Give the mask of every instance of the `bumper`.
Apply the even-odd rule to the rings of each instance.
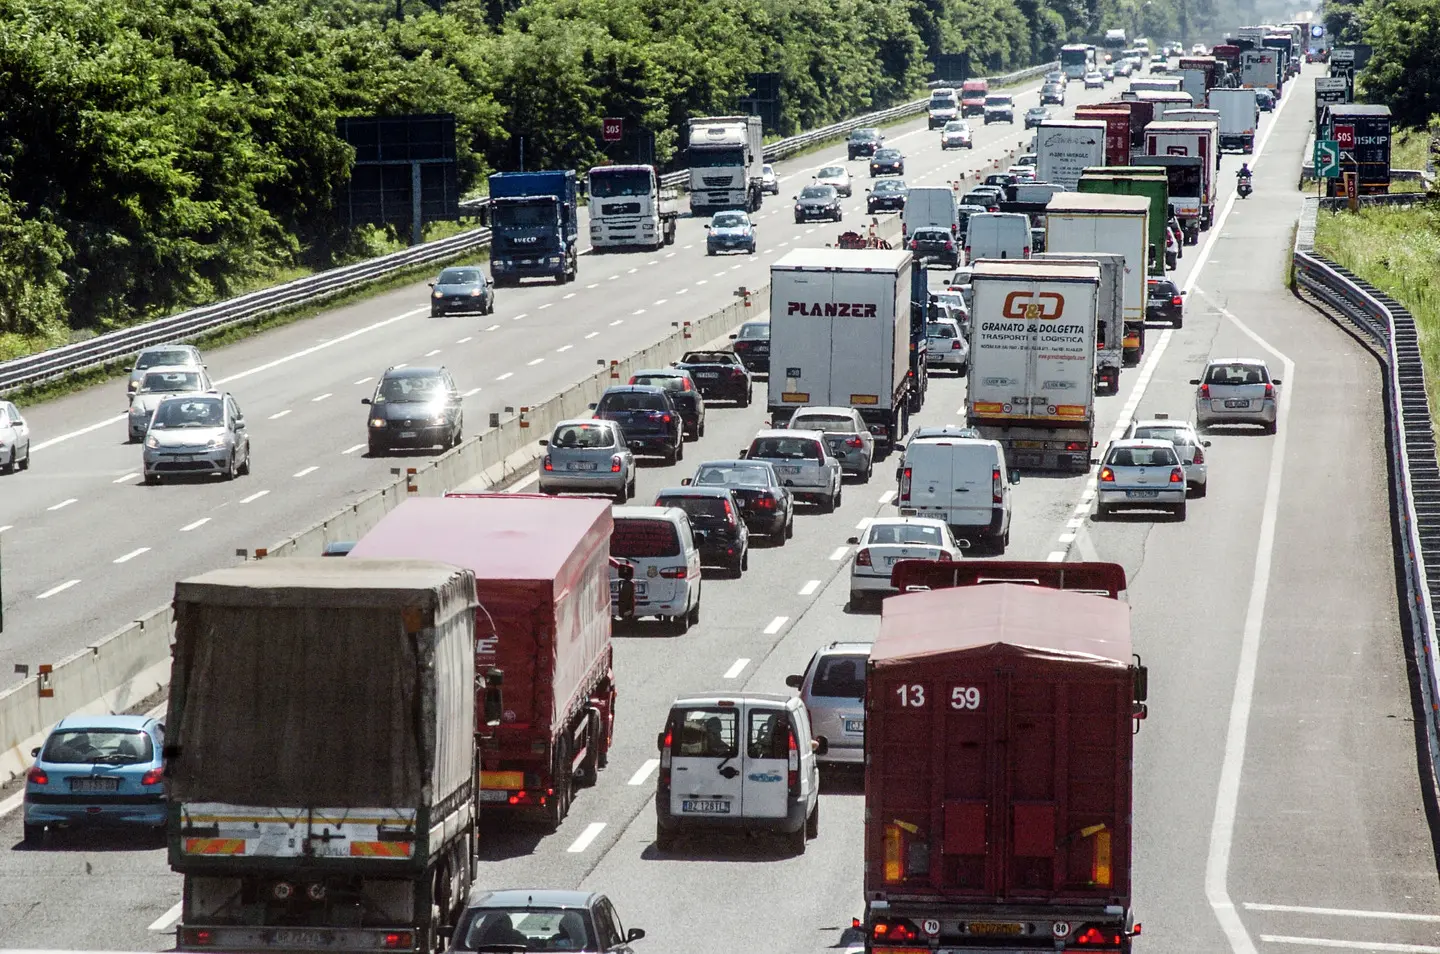
[[[670,799],[670,791],[662,791],[657,794],[657,823],[659,827],[674,832],[699,831],[744,831],[780,834],[793,834],[804,826],[808,814],[806,801],[802,798],[788,798],[786,817],[760,818],[741,815],[676,815],[659,807],[663,804],[668,806]]]
[[[768,373],[770,365],[770,357],[768,353],[763,354],[743,353],[738,353],[742,363],[746,368],[752,372]]]
[[[492,261],[492,272],[496,278],[515,279],[530,277],[552,277],[563,273],[565,269],[565,256],[559,255],[553,256],[557,260],[549,261],[552,256],[547,254],[544,258],[534,260],[514,259],[500,259]]]
[[[661,616],[677,616],[687,612],[689,605],[689,586],[688,581],[676,589],[678,590],[671,598],[663,600],[637,596],[635,602],[634,617]],[[612,613],[618,613],[618,604],[612,600]]]
[[[215,450],[195,451],[188,453],[161,453],[147,449],[143,457],[143,469],[146,475],[159,474],[205,474],[222,473],[228,469],[232,449],[227,447]]]
[[[851,593],[883,594],[892,595],[899,593],[891,584],[891,576],[885,575],[852,572],[850,582]]]
[[[784,512],[779,510],[771,511],[742,510],[741,517],[744,521],[748,532],[769,537],[783,535],[786,523]]]
[[[883,201],[867,201],[867,212],[871,213],[884,211],[889,212],[903,212],[904,204],[904,200],[885,200]]]
[[[163,795],[151,796],[134,796],[134,801],[121,804],[108,804],[104,802],[35,802],[27,798],[24,803],[24,824],[43,824],[70,827],[158,827],[166,824],[167,814]]]
[[[461,298],[431,299],[431,314],[467,313],[482,313],[486,304],[484,296],[476,297],[467,296]]]
[[[427,426],[402,429],[397,427],[371,428],[369,441],[384,447],[407,447],[424,448],[444,443],[450,430],[449,425]]]
[[[821,765],[852,765],[859,766],[864,764],[864,750],[862,741],[851,742],[847,740],[841,743],[827,737],[829,744],[827,753],[822,756],[817,756],[817,763]]]
[[[620,493],[626,486],[629,479],[625,473],[592,473],[557,471],[547,472],[541,470],[538,481],[538,487],[541,492],[597,492]]]
[[[965,367],[968,363],[968,352],[946,351],[937,352],[932,351],[927,353],[926,360],[927,365],[932,368],[945,368],[949,369]]]
[[[745,399],[749,393],[750,387],[748,382],[742,379],[737,379],[732,383],[715,379],[709,379],[701,380],[697,379],[696,384],[699,391],[706,400],[741,401]]]
[[[750,239],[744,240],[731,240],[707,242],[707,252],[713,254],[723,252],[732,252],[739,251],[749,253],[755,243]]]
[[[837,210],[829,209],[807,209],[805,210],[796,210],[794,214],[797,221],[827,221],[832,220],[841,213]]]
[[[1163,308],[1147,308],[1146,316],[1147,320],[1160,321],[1171,323],[1178,320],[1183,320],[1182,312],[1179,309],[1171,307]]]
[[[841,466],[842,474],[857,475],[863,475],[871,464],[861,449],[839,453],[831,449],[830,453],[835,457]]]
[[[661,454],[668,453],[676,448],[680,442],[677,436],[665,434],[655,435],[626,435],[625,439],[632,452],[647,454]]]
[[[903,166],[871,166],[869,172],[872,177],[884,175],[903,175],[904,171]]]
[[[1156,490],[1132,488],[1100,489],[1097,494],[1097,502],[1103,506],[1121,509],[1156,509],[1184,504],[1186,500],[1186,488],[1182,486],[1174,489],[1164,489]],[[1155,496],[1137,497],[1129,496],[1134,493],[1153,493]]]
[[[738,539],[707,544],[699,549],[702,565],[711,567],[728,566],[739,560],[744,549]]]
[[[1277,420],[1277,408],[1274,401],[1264,400],[1260,408],[1213,408],[1213,402],[1203,402],[1197,405],[1196,412],[1197,424],[1203,425],[1218,424],[1251,424],[1274,425]]]

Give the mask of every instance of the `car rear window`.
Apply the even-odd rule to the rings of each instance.
[[[1173,427],[1138,427],[1133,436],[1138,439],[1164,440],[1183,445],[1190,443],[1190,438],[1185,430]]]
[[[633,377],[632,384],[660,387],[670,391],[686,391],[686,383],[684,378],[676,375],[652,375],[640,374]]]
[[[891,524],[878,524],[870,527],[867,543],[877,545],[902,545],[940,547],[945,543],[938,528],[932,526]]]
[[[768,323],[748,323],[743,325],[737,337],[745,340],[756,339],[768,339],[770,336],[770,329]]]
[[[662,496],[656,499],[655,505],[661,507],[674,507],[684,510],[693,523],[728,523],[730,515],[726,513],[726,501],[722,498],[706,495],[696,495],[690,496],[682,495],[680,496]]]
[[[145,375],[140,390],[147,392],[174,392],[199,390],[201,386],[199,372],[150,372]]]
[[[703,466],[698,472],[693,482],[697,485],[743,487],[769,487],[770,481],[765,468],[756,466],[742,467]]]
[[[51,734],[39,758],[45,762],[57,764],[106,764],[121,765],[153,761],[154,755],[153,745],[148,734],[140,731],[104,728],[58,729]]]
[[[1216,365],[1210,368],[1206,380],[1206,384],[1219,385],[1232,385],[1261,384],[1266,382],[1267,377],[1263,368],[1257,365],[1243,364],[1231,364],[1229,365]]]
[[[821,450],[813,439],[775,437],[758,439],[752,443],[749,456],[764,459],[809,460],[822,460]]]
[[[729,352],[719,351],[721,352],[693,352],[685,354],[681,363],[688,364],[735,364],[734,355]]]
[[[865,690],[865,668],[867,656],[855,654],[823,656],[819,661],[811,687],[811,694],[818,697],[855,699],[863,698]]]
[[[159,366],[186,366],[192,363],[192,355],[185,351],[162,351],[142,353],[137,360],[136,369],[141,370]]]
[[[926,325],[926,336],[930,338],[952,339],[957,337],[955,328],[949,324],[941,323],[931,323]]]
[[[790,726],[788,717],[784,711],[771,709],[752,709],[749,715],[747,747],[747,757],[753,759],[787,759],[789,755]]]
[[[605,448],[612,447],[614,443],[613,435],[609,427],[598,425],[579,424],[575,425],[564,425],[558,428],[552,438],[551,446],[565,448]]]
[[[739,711],[732,708],[689,708],[672,711],[672,754],[679,757],[735,758],[738,754],[739,724]]]
[[[815,430],[825,432],[832,432],[855,433],[857,429],[852,418],[836,415],[816,415],[797,416],[791,420],[791,429],[802,430]]]
[[[611,412],[641,410],[659,411],[668,409],[665,399],[661,395],[648,392],[613,392],[603,395],[597,406],[598,412]]]
[[[915,240],[923,242],[945,243],[951,240],[951,236],[948,231],[941,229],[918,229],[914,234]]]
[[[1152,448],[1140,447],[1122,447],[1112,451],[1107,462],[1111,465],[1125,467],[1172,466],[1178,464],[1178,458],[1173,447]]]
[[[681,552],[679,537],[674,524],[668,520],[659,518],[619,517],[614,522],[610,550],[612,556],[636,559],[657,557],[678,556]]]

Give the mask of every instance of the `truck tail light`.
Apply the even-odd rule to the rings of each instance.
[[[553,471],[553,466],[551,458],[548,454],[543,459],[542,466],[544,471],[549,472]]]
[[[992,503],[999,504],[1003,503],[1003,492],[1004,486],[1000,469],[996,468],[992,470]]]
[[[797,796],[800,792],[800,760],[796,737],[793,726],[788,729],[788,762],[787,783],[790,795]]]
[[[204,929],[182,929],[183,942],[188,946],[206,946],[211,944],[214,939],[213,934],[210,930]]]
[[[668,579],[687,579],[688,569],[685,565],[677,567],[668,567],[660,569],[660,577]]]
[[[912,469],[908,467],[903,470],[899,497],[901,502],[908,502],[910,498],[911,488]]]
[[[148,771],[142,776],[140,784],[147,787],[162,784],[164,777],[164,772],[163,768],[153,768]]]
[[[38,785],[47,785],[49,782],[48,774],[39,766],[34,766],[27,772],[27,783]]]
[[[912,942],[917,940],[918,936],[913,926],[905,921],[878,921],[872,929],[872,935],[875,940],[889,942]],[[899,826],[887,826],[887,837],[892,830],[897,833],[901,832]],[[897,875],[896,881],[901,880]]]
[[[1178,483],[1183,483],[1185,478],[1183,468],[1177,467],[1172,469],[1169,480],[1171,484]]]
[[[1078,451],[1085,450],[1087,446],[1082,442],[1076,441],[1066,442],[1065,450],[1070,451]]]
[[[867,548],[862,548],[857,552],[856,559],[856,565],[861,566],[868,567],[872,566],[872,560],[870,552]]]
[[[413,935],[409,932],[389,932],[384,935],[382,944],[385,949],[392,950],[407,950],[413,947]]]
[[[622,458],[618,455],[613,455],[612,460],[611,473],[619,473],[622,469]]]
[[[1102,467],[1099,473],[1099,481],[1104,482],[1114,482],[1114,472],[1110,467],[1106,466],[1107,467]]]
[[[1199,388],[1199,396],[1203,399],[1210,400],[1210,389],[1208,384],[1202,384]]]
[[[1106,933],[1096,926],[1091,926],[1076,936],[1074,944],[1089,946],[1104,945],[1117,946],[1122,942],[1119,933]]]

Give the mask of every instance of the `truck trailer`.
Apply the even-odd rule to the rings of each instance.
[[[1259,109],[1257,95],[1253,88],[1227,88],[1217,87],[1209,92],[1209,107],[1219,113],[1219,150],[1232,149],[1247,154],[1253,153],[1256,134],[1259,121]]]
[[[1209,230],[1214,220],[1218,189],[1215,175],[1220,167],[1221,157],[1218,145],[1218,128],[1214,123],[1172,122],[1167,120],[1152,122],[1146,129],[1144,157],[1195,157],[1200,159],[1199,191],[1196,202],[1181,202],[1182,197],[1189,200],[1189,194],[1179,192],[1172,186],[1172,201],[1177,207],[1177,213],[1183,225],[1189,220],[1188,232],[1191,244],[1198,240],[1198,232]],[[1143,165],[1149,162],[1136,162]]]
[[[184,879],[176,948],[187,951],[434,951],[463,911],[475,873],[477,836],[475,611],[474,576],[460,568],[432,561],[293,558],[254,561],[176,582],[174,601],[174,640],[165,750],[169,864]],[[486,673],[484,719],[498,719],[500,673]]]
[[[1083,169],[1091,166],[1104,165],[1106,161],[1108,126],[1106,121],[1091,120],[1087,121],[1043,121],[1036,130],[1035,141],[1037,181],[1059,184],[1069,191],[1075,189]]]
[[[499,173],[489,176],[490,203],[487,215],[492,232],[491,269],[495,285],[514,285],[526,277],[554,277],[559,285],[573,280],[578,272],[578,191],[576,174],[573,170]]]
[[[592,167],[587,176],[587,193],[589,197],[589,226],[592,247],[598,250],[636,246],[654,249],[674,243],[681,200],[677,189],[661,186],[654,165],[609,165]]]
[[[1102,104],[1077,106],[1074,111],[1074,116],[1077,121],[1097,121],[1106,123],[1106,144],[1104,166],[1121,166],[1128,165],[1131,149],[1130,110],[1126,107],[1118,105]]]
[[[1053,197],[1047,217],[1047,251],[1077,254],[1106,252],[1124,255],[1124,312],[1125,332],[1123,355],[1125,366],[1136,366],[1143,359],[1147,288],[1150,198],[1138,195],[1063,193]]]
[[[763,201],[763,143],[761,118],[757,116],[696,117],[688,120],[686,156],[690,172],[690,210],[697,215],[726,210],[758,211]]]
[[[1081,177],[1078,192],[1096,194],[1141,195],[1150,200],[1150,213],[1148,227],[1149,276],[1163,277],[1166,270],[1165,254],[1169,214],[1168,180],[1163,169],[1151,166],[1131,166],[1127,166],[1087,169]]]
[[[482,741],[478,779],[481,800],[490,811],[542,817],[551,827],[558,827],[570,809],[577,788],[594,785],[609,756],[617,691],[613,665],[609,540],[613,524],[608,500],[511,494],[482,495],[456,494],[442,497],[404,500],[356,544],[349,557],[438,559],[464,568],[474,575],[476,664],[482,671],[494,667],[505,673],[505,710],[499,726]]]
[[[1113,395],[1118,393],[1121,369],[1123,364],[1123,344],[1125,332],[1124,313],[1124,257],[1118,254],[1098,252],[1081,255],[1072,253],[1045,252],[1032,255],[1032,260],[1048,261],[1062,264],[1096,265],[1100,270],[1097,300],[1095,382],[1095,395]]]

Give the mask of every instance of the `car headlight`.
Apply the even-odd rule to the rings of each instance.
[[[224,447],[228,442],[226,437],[216,437],[209,440],[206,445],[206,450],[216,450]]]
[[[559,257],[551,256],[548,260],[550,264],[559,264],[560,260]]]
[[[383,428],[387,426],[387,420],[380,418],[372,418],[369,422],[369,426],[372,428]]]
[[[433,426],[440,426],[445,424],[447,419],[445,415],[441,414],[430,419],[429,423]]]
[[[477,288],[472,290],[469,294],[470,297],[480,297],[482,293],[481,289]]]
[[[157,437],[153,436],[148,436],[145,442],[145,446],[150,449],[158,449],[160,445]]]
[[[433,292],[432,297],[436,299],[443,299],[444,295],[441,291],[437,290]]]

